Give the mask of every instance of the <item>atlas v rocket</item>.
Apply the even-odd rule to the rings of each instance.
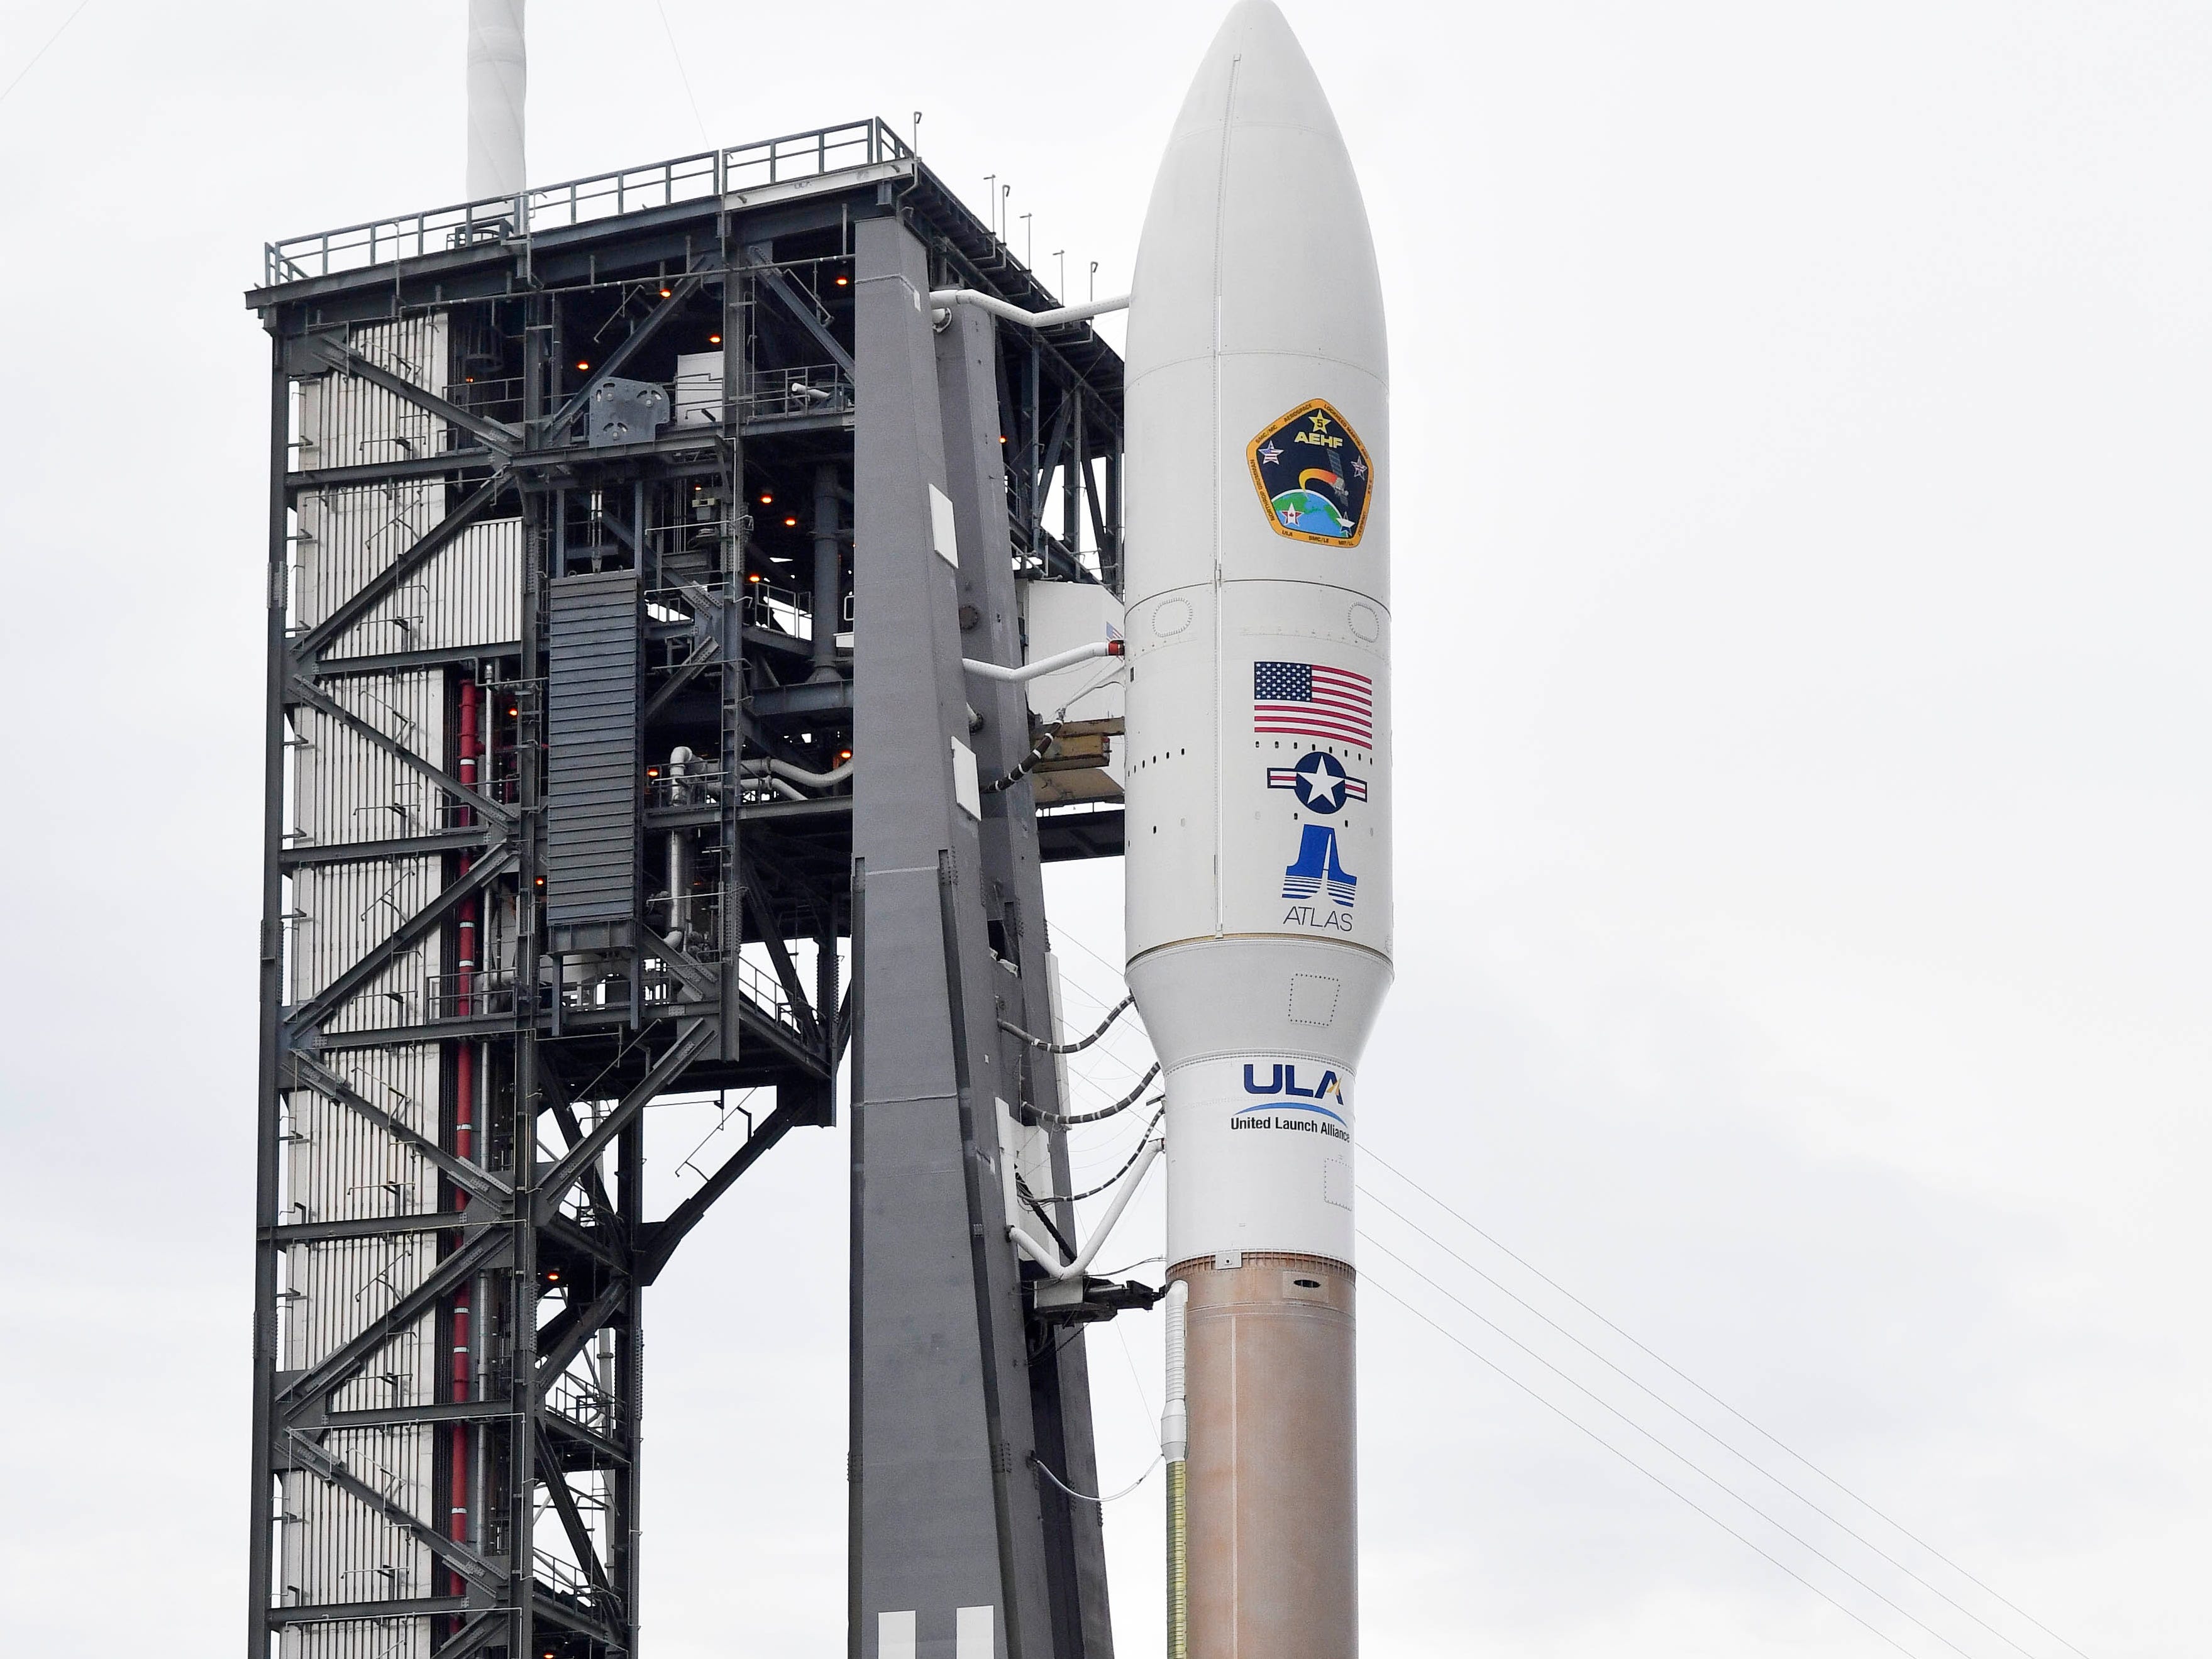
[[[1170,1655],[1174,1659],[1346,1659],[1358,1650],[1352,1187],[1358,1063],[1392,975],[1387,349],[1380,284],[1364,209],[1350,159],[1314,70],[1273,4],[1243,0],[1214,40],[1176,121],[1145,221],[1129,310],[1127,362],[1127,974],[1166,1077],[1169,1270]]]

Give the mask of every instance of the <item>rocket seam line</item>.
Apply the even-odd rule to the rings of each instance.
[[[1223,756],[1227,721],[1224,667],[1224,608],[1220,601],[1224,576],[1223,550],[1224,480],[1221,473],[1223,297],[1222,267],[1229,164],[1231,154],[1236,93],[1241,72],[1242,53],[1232,58],[1224,99],[1224,117],[1216,167],[1216,206],[1212,253],[1212,449],[1213,471],[1212,575],[1214,601],[1212,617],[1213,638],[1213,753]],[[1214,933],[1218,938],[1225,928],[1225,769],[1217,763],[1214,778],[1212,898]]]

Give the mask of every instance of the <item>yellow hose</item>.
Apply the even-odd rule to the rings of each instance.
[[[1178,1459],[1167,1464],[1167,1527],[1166,1530],[1167,1626],[1166,1659],[1188,1659],[1187,1519],[1185,1492],[1186,1462]]]

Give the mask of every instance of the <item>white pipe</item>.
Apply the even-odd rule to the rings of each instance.
[[[1038,1243],[1018,1225],[1008,1226],[1007,1237],[1055,1281],[1065,1282],[1082,1277],[1135,1193],[1164,1144],[1160,1139],[1148,1139],[1111,1206],[1093,1233],[1092,1237],[1073,1261],[1061,1265],[1057,1260],[1057,1252]],[[1005,1158],[1004,1179],[1009,1215],[1018,1213],[1012,1158]]]
[[[1185,1461],[1188,1454],[1188,1415],[1186,1401],[1186,1364],[1185,1359],[1188,1285],[1186,1280],[1176,1279],[1168,1289],[1165,1328],[1166,1394],[1160,1428],[1163,1460],[1171,1464]]]
[[[848,759],[829,772],[813,772],[779,759],[751,759],[744,763],[744,769],[757,776],[765,775],[817,788],[831,787],[850,777],[856,762]]]
[[[963,669],[977,677],[1006,683],[1023,684],[1086,660],[1108,656],[1122,656],[1125,642],[1117,638],[1093,642],[1018,667],[1008,667],[975,659],[963,659]]]
[[[672,830],[668,832],[667,854],[670,893],[670,940],[680,949],[690,935],[690,903],[691,877],[689,836],[684,830]],[[668,767],[669,781],[668,795],[672,806],[688,804],[689,791],[684,782],[696,757],[689,746],[678,746],[672,750]]]
[[[1007,301],[971,289],[951,289],[931,291],[932,307],[943,313],[955,304],[965,304],[981,309],[994,316],[1032,329],[1078,321],[1128,307],[1131,300],[1128,295],[1040,312],[1028,312]]]
[[[467,46],[466,113],[467,123],[466,189],[470,201],[520,196],[526,187],[525,157],[525,110],[526,87],[524,0],[469,0]]]

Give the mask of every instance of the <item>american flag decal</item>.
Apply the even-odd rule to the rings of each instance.
[[[1352,672],[1304,663],[1262,660],[1255,665],[1254,731],[1257,733],[1310,737],[1373,750],[1372,679]]]

